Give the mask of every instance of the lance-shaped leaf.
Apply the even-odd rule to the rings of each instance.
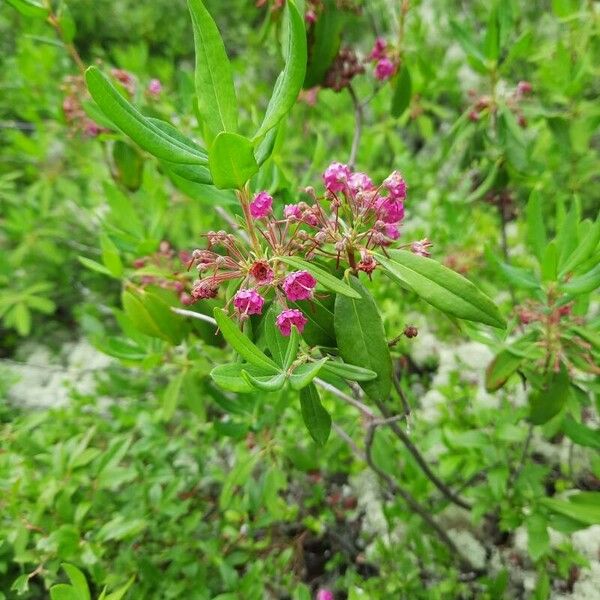
[[[407,65],[403,64],[395,82],[393,97],[392,98],[391,113],[393,117],[398,118],[403,114],[408,107],[409,107],[412,93],[412,82],[410,72]]]
[[[553,375],[543,389],[534,391],[530,394],[529,401],[530,409],[529,420],[535,425],[542,425],[547,422],[559,413],[566,404],[570,390],[568,373],[563,365],[560,372]]]
[[[391,278],[408,287],[425,300],[437,308],[448,314],[471,321],[479,322],[499,328],[505,328],[505,323],[494,303],[471,282],[462,276],[431,259],[418,256],[410,252],[402,250],[391,250],[388,257],[378,254],[377,258]]]
[[[117,128],[127,135],[144,150],[160,159],[176,163],[203,165],[207,163],[206,155],[196,148],[195,144],[189,140],[183,143],[181,133],[174,137],[171,130],[170,134],[164,126],[158,127],[156,122],[143,116],[123,97],[98,68],[92,66],[87,69],[85,76],[88,89],[92,97],[96,102],[101,110],[107,115]]]
[[[326,443],[330,433],[331,427],[331,418],[329,414],[322,405],[317,388],[311,383],[300,391],[300,395],[301,411],[304,422],[312,438],[318,445],[322,446]]]
[[[220,34],[216,24],[201,0],[187,0],[192,19],[196,58],[195,81],[199,112],[202,119],[213,136],[223,131],[235,132],[237,128],[238,106],[233,80],[231,65]]]
[[[305,270],[311,273],[323,287],[333,292],[354,298],[360,298],[360,295],[350,286],[337,278],[322,268],[310,262],[294,257],[282,256],[284,257],[277,257],[279,261],[283,262],[297,269]]]
[[[375,301],[367,289],[355,278],[351,278],[350,283],[359,295],[359,299],[338,295],[335,300],[334,323],[337,342],[340,354],[345,362],[371,370],[377,374],[377,378],[370,381],[361,381],[361,386],[369,397],[375,401],[386,401],[390,393],[392,382],[392,363],[388,345],[381,317]]]
[[[34,0],[7,0],[18,12],[27,17],[42,18],[42,19],[47,17],[49,13],[49,8]]]
[[[215,308],[214,313],[214,317],[223,336],[230,345],[246,360],[251,364],[263,369],[268,372],[274,374],[280,371],[276,363],[268,357],[242,333],[236,323],[229,317],[225,311],[219,308]]]
[[[253,139],[257,141],[271,129],[276,126],[293,106],[302,87],[306,73],[307,55],[307,44],[304,21],[293,0],[288,0],[286,4],[286,17],[287,37],[284,45],[285,65],[276,82],[272,96],[269,102],[264,120]]]
[[[221,132],[216,137],[209,151],[209,167],[215,186],[220,189],[242,189],[245,184],[258,170],[258,165],[254,156],[253,147],[248,139],[238,134]]]
[[[242,363],[228,363],[230,364],[220,365],[216,367],[211,371],[210,375],[213,380],[220,387],[225,390],[240,393],[245,393],[252,392],[255,388],[248,380],[242,376],[242,370],[248,373],[255,377],[273,377],[272,371],[266,371],[259,367],[253,365]]]
[[[354,381],[371,381],[377,377],[377,373],[373,370],[358,366],[339,361],[329,361],[323,366],[323,370],[337,376]]]
[[[285,385],[286,377],[284,371],[274,375],[261,375],[255,376],[250,374],[250,372],[246,370],[242,370],[242,377],[255,388],[262,391],[273,392],[280,390]]]
[[[326,357],[315,362],[303,364],[296,368],[289,378],[290,383],[292,388],[296,390],[301,390],[312,382],[314,378],[318,376],[319,372],[329,359]]]

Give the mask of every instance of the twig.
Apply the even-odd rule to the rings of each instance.
[[[455,495],[451,489],[435,475],[419,451],[409,438],[405,431],[394,422],[390,422],[390,427],[395,434],[403,443],[407,449],[412,455],[424,473],[430,480],[446,498],[458,506],[470,511],[471,506],[469,503]],[[392,415],[385,405],[380,400],[376,403],[383,416],[388,418]]]
[[[362,135],[362,130],[364,115],[363,106],[360,102],[351,84],[347,88],[351,97],[354,106],[355,120],[355,125],[353,138],[350,155],[348,161],[348,165],[351,169],[355,169],[357,155]]]
[[[435,531],[439,538],[449,549],[453,556],[457,557],[462,567],[467,570],[473,570],[472,565],[462,556],[457,547],[442,528],[428,511],[410,493],[400,486],[386,473],[379,468],[374,462],[372,456],[372,449],[375,432],[378,426],[386,424],[392,424],[396,421],[392,421],[386,420],[373,421],[368,429],[365,441],[365,450],[366,460],[369,466],[386,484],[391,492],[401,497],[411,509],[416,513]]]
[[[171,307],[171,311],[177,314],[182,316],[194,318],[209,323],[217,328],[217,323],[214,318],[204,314],[189,310],[177,308],[175,307]]]
[[[351,437],[345,430],[335,423],[333,423],[332,427],[337,434],[342,440],[346,442],[357,459],[365,462],[366,458],[364,454],[358,447],[354,441]]]
[[[313,381],[318,386],[355,407],[365,416],[372,420],[375,419],[375,415],[371,409],[357,399],[343,392],[334,386],[316,377]]]
[[[394,387],[400,398],[403,406],[404,414],[407,418],[411,413],[411,408],[409,404],[405,394],[401,387],[400,382],[396,373],[393,373],[392,379]]]
[[[523,447],[523,450],[517,466],[512,473],[509,479],[508,484],[509,489],[517,481],[520,475],[526,461],[530,444],[532,439],[534,426],[533,424],[530,424],[528,430],[527,438]]]

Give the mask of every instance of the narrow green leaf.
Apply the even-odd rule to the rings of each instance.
[[[168,134],[140,113],[119,93],[104,74],[96,67],[92,66],[87,69],[85,77],[89,92],[100,108],[122,132],[126,134],[143,149],[160,159],[178,163],[199,164],[206,164],[206,157],[197,151],[192,151],[189,145],[181,143],[180,139]]]
[[[546,519],[541,514],[533,514],[527,518],[526,522],[527,526],[528,540],[528,551],[531,558],[535,562],[547,554],[550,549],[550,541],[548,532]]]
[[[485,387],[488,392],[493,392],[503,387],[510,376],[516,372],[524,361],[524,357],[518,356],[508,350],[504,350],[497,354],[486,370],[485,377]]]
[[[541,290],[541,284],[536,278],[534,274],[528,270],[510,265],[499,259],[489,246],[486,246],[484,253],[487,259],[505,279],[509,283],[520,289],[531,290]]]
[[[49,13],[49,8],[34,0],[7,0],[16,10],[24,16],[43,19],[47,17]]]
[[[220,189],[242,189],[245,184],[258,170],[258,165],[255,158],[252,143],[247,138],[233,133],[221,132],[216,137],[209,151],[209,167],[215,186]]]
[[[600,263],[588,272],[583,275],[574,278],[560,286],[563,291],[569,294],[576,295],[590,293],[600,286]]]
[[[273,303],[267,312],[264,318],[264,326],[266,345],[274,361],[283,368],[290,338],[284,337],[276,326],[276,318],[280,311],[279,305]]]
[[[553,511],[586,524],[591,525],[600,524],[600,493],[596,492],[589,496],[585,496],[586,502],[579,502],[576,496],[584,496],[584,493],[576,494],[569,497],[569,500],[565,500],[550,498],[541,498],[541,502],[548,508]]]
[[[505,323],[494,303],[471,282],[462,276],[431,259],[418,256],[405,250],[389,250],[390,258],[378,254],[377,259],[391,277],[400,283],[406,285],[422,298],[437,308],[451,315],[471,321],[479,322],[499,328],[505,328]]]
[[[531,192],[526,209],[527,231],[527,239],[530,247],[539,261],[541,261],[547,244],[547,236],[543,218],[541,194],[536,188]]]
[[[231,66],[218,27],[201,0],[187,0],[192,20],[196,56],[195,83],[198,100],[198,109],[201,117],[213,136],[224,131],[233,132],[237,131],[238,107]]]
[[[555,240],[552,240],[544,249],[541,262],[541,272],[543,281],[554,281],[557,277],[558,253]]]
[[[535,425],[542,425],[547,422],[559,413],[566,404],[569,392],[569,378],[566,368],[562,366],[560,372],[551,376],[548,382],[543,389],[534,391],[529,398],[530,409],[529,420]]]
[[[296,368],[290,377],[290,383],[292,388],[296,390],[301,390],[311,383],[315,377],[317,377],[322,368],[329,359],[326,357],[317,361],[303,364]]]
[[[286,11],[287,39],[285,45],[285,65],[276,82],[273,93],[267,108],[264,120],[252,140],[256,141],[277,125],[282,118],[288,113],[295,103],[304,81],[306,73],[307,55],[307,44],[304,20],[295,4],[294,0],[287,0]]]
[[[279,367],[257,347],[240,330],[237,324],[229,317],[225,311],[219,308],[215,308],[214,313],[214,317],[222,334],[229,344],[245,359],[251,364],[264,369],[266,371],[274,374],[280,371]]]
[[[113,592],[105,596],[104,600],[122,600],[125,596],[135,580],[135,576],[132,576],[124,586]]]
[[[359,280],[353,277],[350,282],[354,290],[358,292],[360,299],[339,295],[335,299],[334,323],[338,347],[341,356],[346,363],[356,365],[373,371],[377,374],[377,378],[366,382],[361,382],[361,386],[369,397],[375,401],[386,401],[390,393],[392,381],[392,362],[382,320],[376,303],[366,288],[361,284]]]
[[[397,118],[401,117],[405,110],[409,107],[412,93],[412,82],[410,72],[407,65],[404,62],[395,82],[391,108],[391,113],[393,117]]]
[[[267,392],[274,392],[279,390],[284,386],[286,379],[286,375],[283,371],[275,375],[259,376],[255,376],[246,370],[242,368],[242,377],[256,389]]]
[[[486,58],[492,61],[497,61],[500,50],[500,37],[498,17],[498,11],[497,7],[493,7],[489,16],[484,42],[484,51]]]
[[[563,432],[574,442],[582,446],[593,448],[600,451],[600,430],[591,428],[574,420],[571,416],[566,416],[563,422],[562,427]]]
[[[184,380],[186,375],[184,370],[173,377],[169,382],[163,396],[162,411],[162,419],[168,422],[172,417],[179,401]]]
[[[104,265],[108,270],[112,276],[119,279],[123,272],[123,265],[120,256],[119,250],[109,236],[103,233],[100,237],[100,241],[102,252],[102,260]]]
[[[240,393],[247,393],[252,392],[255,388],[248,380],[241,375],[243,371],[254,378],[261,379],[267,379],[273,377],[273,371],[264,369],[247,363],[228,363],[230,364],[220,365],[216,367],[211,371],[210,375],[217,385],[225,390]]]
[[[362,382],[363,381],[371,381],[377,377],[377,373],[373,370],[358,366],[339,361],[333,361],[329,360],[323,367],[323,370],[332,374],[349,380]]]
[[[585,262],[588,258],[592,256],[600,241],[600,216],[598,216],[595,222],[589,225],[589,229],[585,235],[581,236],[579,244],[565,261],[560,269],[559,277],[562,277],[570,272],[574,271],[578,266]]]
[[[82,256],[78,256],[77,258],[82,265],[91,270],[111,277],[115,277],[115,275],[107,268],[102,264],[95,261]]]
[[[450,24],[454,37],[461,46],[467,55],[473,62],[479,71],[483,72],[487,70],[486,60],[485,56],[473,38],[472,34],[465,29],[456,20],[451,20]]]
[[[50,596],[51,600],[81,600],[77,592],[73,587],[66,584],[58,584],[50,587]]]
[[[322,268],[313,263],[294,257],[285,256],[281,257],[277,257],[278,260],[295,268],[301,270],[305,270],[311,273],[317,280],[320,285],[333,292],[354,298],[360,298],[360,295],[350,286],[337,278]]]
[[[67,574],[74,588],[76,589],[79,600],[90,600],[90,593],[87,581],[85,576],[79,569],[72,565],[64,562],[61,566]]]
[[[300,391],[300,395],[301,413],[305,424],[312,438],[318,445],[323,446],[327,442],[331,429],[331,418],[329,414],[322,405],[317,388],[311,383]]]
[[[284,370],[288,370],[297,356],[301,337],[296,327],[292,326],[286,350],[283,361],[283,366]]]

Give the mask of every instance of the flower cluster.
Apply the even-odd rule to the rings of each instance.
[[[275,322],[283,336],[289,336],[294,325],[301,332],[308,320],[295,303],[314,300],[318,280],[307,269],[289,268],[286,257],[297,257],[309,262],[318,258],[334,261],[337,267],[344,267],[355,273],[362,271],[370,276],[378,264],[373,252],[376,248],[382,251],[400,237],[400,227],[405,215],[404,205],[407,195],[407,185],[400,173],[395,170],[377,186],[366,173],[354,171],[344,164],[335,161],[323,173],[324,192],[319,196],[313,188],[306,188],[304,201],[277,207],[272,196],[266,191],[260,191],[253,196],[240,196],[246,219],[247,238],[222,231],[206,233],[207,248],[192,251],[189,266],[195,265],[200,277],[192,287],[191,296],[194,301],[216,297],[222,285],[234,281],[237,289],[230,302],[238,319],[243,320],[262,313],[267,303],[272,302],[282,308]],[[423,240],[405,245],[416,253],[428,257],[429,241]]]
[[[381,81],[385,81],[392,77],[396,72],[398,68],[398,60],[394,51],[390,48],[385,39],[378,37],[375,42],[373,48],[368,56],[370,61],[375,63],[375,67],[374,74],[376,78]]]

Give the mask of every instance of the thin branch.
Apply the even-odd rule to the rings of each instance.
[[[392,379],[394,387],[400,398],[403,406],[404,414],[407,418],[411,413],[411,409],[410,405],[402,388],[398,377],[396,373],[393,373]]]
[[[354,134],[351,149],[350,156],[348,160],[348,165],[350,169],[354,169],[356,165],[356,160],[361,139],[364,116],[363,106],[360,102],[351,84],[349,84],[347,88],[351,97],[354,106],[355,122]]]
[[[530,444],[533,436],[534,425],[530,423],[528,430],[527,438],[523,447],[522,453],[518,463],[516,467],[509,477],[508,488],[510,489],[514,483],[518,480],[527,458],[528,453]]]
[[[400,486],[386,473],[382,470],[374,463],[372,455],[372,449],[375,432],[378,426],[386,424],[392,424],[396,421],[384,420],[372,422],[367,432],[365,440],[365,453],[367,462],[369,466],[387,486],[390,492],[401,497],[409,507],[425,521],[437,535],[442,543],[448,547],[452,555],[458,558],[462,568],[466,570],[473,570],[472,566],[461,554],[457,547],[444,530],[427,510],[406,490]]]
[[[455,495],[451,489],[435,475],[424,458],[403,429],[393,421],[390,426],[395,435],[400,439],[416,461],[424,473],[429,479],[447,499],[463,509],[470,510],[471,506],[469,503]],[[379,401],[376,403],[383,416],[388,418],[392,415],[383,402]]]
[[[207,315],[193,311],[174,307],[171,307],[171,311],[181,316],[189,317],[204,321],[216,327],[217,327],[217,323],[215,319]]]
[[[358,409],[362,414],[371,420],[375,419],[375,415],[371,409],[357,399],[343,392],[334,386],[316,377],[313,382],[320,387]]]

